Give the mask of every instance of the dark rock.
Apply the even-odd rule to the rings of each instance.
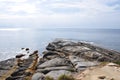
[[[29,48],[26,48],[26,51],[29,51]]]
[[[101,62],[111,62],[112,60],[112,59],[106,56],[102,56],[97,59],[97,60]]]
[[[33,74],[29,72],[25,72],[24,75],[27,76],[31,76]]]
[[[21,50],[22,50],[26,48],[21,48]]]
[[[7,80],[25,80],[23,76],[19,76],[15,77],[9,77],[5,79]]]
[[[47,47],[45,48],[48,50],[54,51],[56,48],[57,47],[53,44],[49,43]]]
[[[20,58],[26,55],[23,54],[19,54],[15,56],[17,57],[15,58]]]
[[[23,70],[19,70],[15,71],[15,72],[11,74],[12,77],[22,75],[25,73]]]
[[[100,76],[97,78],[101,79],[105,79],[107,77],[105,76]]]
[[[18,76],[16,77],[9,77],[5,79],[7,80],[25,80],[24,77],[25,76]]]
[[[50,51],[46,51],[42,53],[44,54],[43,57],[44,59],[48,59],[48,60],[58,57],[62,57],[57,53],[59,52]]]

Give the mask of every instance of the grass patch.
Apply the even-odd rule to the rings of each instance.
[[[73,68],[69,69],[68,70],[68,71],[73,72],[75,72],[75,69],[71,69]]]
[[[54,80],[52,77],[48,76],[47,77],[46,75],[45,80]]]
[[[103,66],[107,65],[109,62],[102,62],[98,65],[102,67]]]
[[[115,61],[117,62],[113,62],[115,63],[119,65],[120,65],[120,61]]]
[[[64,75],[59,76],[58,79],[59,80],[75,80],[72,76],[68,76],[64,74]]]

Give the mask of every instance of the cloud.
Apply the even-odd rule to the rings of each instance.
[[[36,9],[37,10],[35,6],[36,5],[24,3],[23,4],[19,4],[12,6],[10,6],[8,11],[11,12],[15,12],[13,13],[18,12],[24,12],[29,14],[30,13],[36,13]]]
[[[0,0],[0,2],[6,2],[4,3],[9,2],[18,2],[16,3],[22,2],[26,2],[28,0]]]
[[[0,0],[0,11],[1,9],[0,16],[0,23],[4,23],[13,24],[13,26],[27,26],[27,25],[32,27],[33,26],[40,27],[45,26],[49,26],[68,27],[74,27],[72,26],[81,27],[85,26],[88,27],[98,27],[99,24],[99,28],[104,26],[105,27],[107,28],[115,26],[118,28],[120,25],[118,21],[120,21],[120,1],[118,0]]]

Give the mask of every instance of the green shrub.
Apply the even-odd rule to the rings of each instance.
[[[119,65],[120,65],[120,61],[116,61],[115,63]]]
[[[71,68],[72,69],[68,69],[68,71],[73,72],[77,71],[76,70]]]
[[[54,80],[52,77],[48,76],[47,77],[46,75],[45,80]]]
[[[58,79],[59,80],[75,80],[72,76],[68,76],[64,74],[64,75],[59,76]]]

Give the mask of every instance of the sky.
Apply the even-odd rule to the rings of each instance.
[[[0,0],[0,28],[7,28],[7,27],[11,28],[15,27],[13,28],[116,28],[116,29],[120,28],[120,0]]]

